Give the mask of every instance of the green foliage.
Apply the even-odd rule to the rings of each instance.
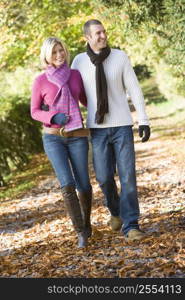
[[[3,30],[1,40],[2,47],[0,53],[0,65],[9,69],[14,69],[18,66],[30,63],[34,65],[38,65],[38,56],[43,40],[49,36],[57,36],[63,39],[71,48],[72,52],[78,51],[80,49],[80,45],[76,41],[80,39],[81,35],[82,18],[87,15],[92,11],[89,1],[85,0],[78,1],[76,0],[65,0],[61,1],[53,0],[16,0],[12,1],[2,0],[0,7],[1,26]],[[77,14],[76,18],[72,17]]]
[[[139,81],[142,81],[143,80],[151,77],[151,73],[146,65],[136,65],[134,68],[134,70],[136,74]]]
[[[29,163],[20,170],[19,169],[15,170],[10,174],[7,176],[5,176],[6,183],[7,184],[0,188],[0,199],[10,199],[18,197],[29,191],[32,188],[38,185],[38,181],[36,179],[35,181],[35,176],[40,179],[52,174],[53,171],[50,163],[45,154],[46,153],[39,153],[33,155],[30,160]]]
[[[21,99],[26,99],[30,96],[31,92],[31,88],[34,77],[38,74],[38,70],[37,72],[28,68],[24,68],[19,66],[13,72],[1,71],[0,74],[0,101],[1,113],[4,114],[10,106],[13,97],[18,95],[23,98]]]
[[[174,76],[172,71],[172,67],[167,64],[162,60],[161,61],[156,67],[156,80],[159,88],[162,94],[163,93],[169,100],[172,96],[173,95],[185,95],[185,89],[184,80],[183,76]]]
[[[166,103],[168,100],[160,90],[157,84],[156,79],[155,79],[152,77],[148,78],[146,78],[141,82],[142,90],[144,95],[145,101],[147,105],[152,105],[150,104],[159,105],[157,104],[161,105],[162,103]]]
[[[122,0],[100,0],[102,1],[94,0],[93,2],[97,4],[100,3],[99,15],[104,16],[110,37],[111,44],[126,50],[128,54],[129,54],[134,65],[139,64],[145,64],[149,66],[152,72],[159,72],[159,65],[163,64],[165,65],[166,75],[163,71],[164,79],[164,83],[167,76],[170,80],[169,87],[175,92],[184,95],[185,93],[184,81],[185,69],[185,0],[130,0],[126,1]],[[178,78],[178,84],[176,85],[177,80]]]
[[[183,0],[171,1],[173,0],[170,0],[166,1],[168,5],[166,8],[167,13],[169,17],[169,21],[164,24],[164,28],[166,32],[168,32],[170,38],[170,42],[167,49],[165,55],[164,60],[171,68],[171,72],[178,77],[185,74],[185,1]]]
[[[102,0],[102,4],[103,2],[107,8],[108,7],[112,6],[122,10],[123,6],[129,16],[131,24],[136,27],[138,27],[138,25],[142,23],[151,22],[151,20],[155,20],[156,22],[160,23],[162,18],[164,14],[164,0],[154,0],[156,1],[148,0],[126,0],[128,1],[122,0]]]
[[[1,131],[0,140],[0,169],[1,171],[0,176],[1,180],[1,184],[3,184],[3,177],[11,172],[15,168],[22,168],[29,160],[29,155],[33,153],[39,152],[42,148],[41,141],[40,124],[32,120],[30,116],[30,108],[28,103],[28,99],[23,99],[17,96],[12,98],[10,102],[12,107],[7,111],[5,115],[0,117],[0,133]]]
[[[82,35],[82,26],[86,19],[92,17],[100,18],[106,26],[108,30],[109,42],[111,46],[125,49],[131,58],[133,64],[146,64],[150,67],[152,72],[156,70],[156,66],[161,63],[161,59],[169,66],[169,70],[174,77],[179,78],[181,83],[184,77],[185,71],[185,2],[184,0],[127,0],[94,0],[90,1],[84,0],[65,0],[61,1],[53,0],[16,0],[12,1],[2,0],[0,6],[0,22],[2,30],[1,35],[0,65],[9,69],[14,69],[18,66],[24,66],[28,63],[38,68],[39,64],[38,58],[41,44],[45,38],[51,35],[56,35],[63,39],[69,47],[72,59],[77,52],[83,51],[84,47],[84,41]],[[179,85],[178,92],[184,93],[183,85]]]

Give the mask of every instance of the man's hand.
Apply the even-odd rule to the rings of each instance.
[[[142,142],[145,142],[149,140],[150,136],[150,127],[147,125],[140,125],[139,128],[139,135],[142,139]]]
[[[45,111],[49,111],[49,106],[46,104],[42,104],[41,106],[41,110]]]
[[[58,113],[52,117],[51,122],[52,124],[65,125],[67,123],[68,123],[70,116],[67,115],[63,113]]]

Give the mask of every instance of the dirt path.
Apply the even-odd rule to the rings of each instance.
[[[185,171],[184,159],[185,131],[179,128],[174,132],[166,131],[166,135],[161,138],[155,129],[149,142],[141,144],[135,132],[135,141],[137,168],[137,177],[141,216],[140,221],[141,227],[146,233],[148,237],[139,244],[127,244],[120,233],[113,233],[107,225],[109,214],[107,210],[103,205],[103,200],[90,163],[91,175],[91,181],[93,185],[94,196],[92,216],[93,235],[86,251],[76,249],[76,236],[73,230],[69,219],[65,212],[58,183],[53,175],[39,183],[38,187],[20,199],[1,202],[0,223],[0,277],[81,277],[107,278],[122,277],[185,277]]]

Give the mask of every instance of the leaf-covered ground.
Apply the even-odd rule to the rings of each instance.
[[[135,131],[135,141],[138,190],[141,214],[140,221],[141,228],[146,232],[146,238],[140,243],[128,244],[120,232],[113,233],[107,224],[109,217],[108,210],[104,207],[102,194],[95,179],[92,164],[90,159],[90,171],[94,194],[92,215],[93,235],[86,250],[79,250],[76,246],[77,240],[70,221],[65,211],[58,183],[53,173],[49,176],[35,176],[38,185],[25,195],[14,199],[8,198],[1,200],[0,219],[0,277],[29,277],[33,278],[44,277],[60,278],[65,277],[103,278],[130,277],[160,278],[167,277],[185,277],[185,143],[185,124],[183,123],[174,128],[173,124],[166,126],[166,122],[161,117],[152,119],[152,135],[150,141],[146,143],[141,144]],[[40,155],[37,159],[44,163],[44,156]],[[118,188],[119,182],[117,177]]]

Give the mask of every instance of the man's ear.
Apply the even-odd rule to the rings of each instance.
[[[85,34],[87,35],[84,36],[86,41],[88,42],[89,41],[90,35]]]

